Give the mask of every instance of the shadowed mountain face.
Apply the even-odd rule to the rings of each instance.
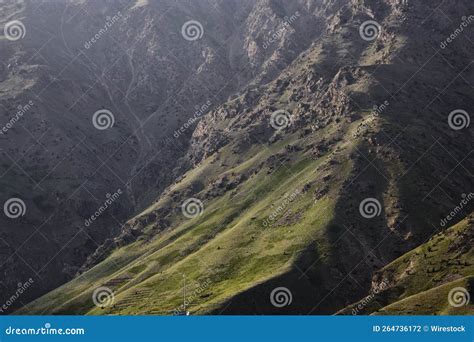
[[[182,275],[188,279],[190,298],[187,307],[195,313],[252,314],[328,314],[336,312],[372,293],[391,262],[472,213],[472,129],[469,112],[473,106],[474,7],[470,1],[458,1],[456,7],[437,1],[428,3],[399,0],[370,1],[282,0],[225,1],[139,1],[7,1],[2,5],[0,23],[5,29],[0,41],[0,124],[5,125],[0,135],[2,203],[19,204],[0,216],[0,269],[2,289],[0,301],[10,300],[20,283],[31,282],[30,288],[3,311],[13,310],[68,281],[74,279],[22,309],[22,313],[166,314],[180,311]],[[428,289],[396,278],[381,305],[371,305],[372,312]],[[434,273],[431,288],[468,281],[472,269],[447,266],[442,278]],[[450,253],[472,262],[472,244],[462,241]],[[97,303],[97,289],[105,289],[109,301]],[[439,313],[444,304],[432,304],[424,313]],[[15,22],[20,36],[8,28]],[[470,237],[471,224],[461,230]]]
[[[87,257],[108,239],[122,232],[123,223],[155,200],[164,188],[191,165],[178,161],[185,153],[195,125],[209,110],[254,81],[271,80],[308,45],[319,32],[323,20],[316,14],[305,10],[297,15],[315,24],[298,32],[285,29],[278,43],[263,45],[264,36],[283,27],[285,15],[291,17],[300,6],[250,1],[203,1],[6,1],[1,4],[1,29],[18,19],[23,27],[12,25],[0,40],[0,103],[2,132],[0,136],[2,204],[11,198],[19,198],[24,202],[28,214],[14,220],[2,215],[0,219],[0,269],[5,290],[0,301],[6,300],[19,283],[33,277],[36,285],[23,297],[25,301],[70,279],[84,263]],[[191,20],[202,22],[202,37],[196,41],[192,26],[187,37],[182,32],[183,24]],[[85,222],[115,194],[111,207],[90,224]],[[162,220],[156,227],[161,230],[168,226]],[[255,29],[263,26],[267,29],[261,33]]]

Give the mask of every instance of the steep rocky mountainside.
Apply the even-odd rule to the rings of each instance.
[[[316,2],[230,1],[98,1],[9,0],[0,2],[0,129],[0,180],[2,205],[12,198],[20,198],[25,204],[27,214],[15,220],[0,214],[0,303],[16,291],[17,285],[32,277],[35,283],[22,298],[23,304],[74,277],[88,259],[105,242],[121,233],[124,222],[148,206],[176,178],[192,166],[178,160],[185,155],[191,134],[198,120],[212,108],[245,88],[252,82],[266,82],[272,79],[316,38],[325,23],[323,5]],[[200,40],[188,40],[182,33],[182,26],[189,20],[198,20],[204,29]],[[91,224],[85,223],[111,196],[114,200],[107,211]],[[18,20],[23,26],[20,36],[9,39],[6,27]],[[298,9],[296,29],[287,29],[284,18],[293,16]],[[105,121],[94,122],[94,113],[106,109]],[[281,32],[277,43],[266,43],[269,33]],[[158,231],[169,227],[165,219],[156,223]],[[10,309],[22,304],[17,301]]]
[[[186,172],[163,191],[153,204],[128,221],[120,235],[89,257],[87,265],[95,266],[77,278],[23,308],[20,313],[164,314],[181,311],[183,274],[187,278],[188,308],[192,313],[244,314],[318,314],[349,313],[355,303],[369,294],[383,275],[396,273],[382,302],[363,312],[405,313],[398,305],[416,294],[428,299],[431,290],[443,295],[453,286],[468,286],[472,272],[472,225],[462,220],[472,212],[472,129],[467,121],[473,104],[474,68],[472,58],[474,35],[469,25],[443,49],[439,47],[474,11],[471,1],[458,1],[455,7],[441,1],[384,0],[378,1],[351,0],[347,1],[302,1],[294,4],[295,8],[323,17],[317,38],[274,78],[267,79],[264,64],[249,86],[211,110],[197,125],[179,165]],[[448,250],[464,267],[441,260],[412,270],[417,274],[403,283],[403,268],[418,251],[434,247],[428,239],[453,241]],[[94,305],[94,292],[102,288],[108,289],[110,301],[103,305]],[[275,290],[285,288],[286,305],[276,305],[270,300]],[[423,306],[423,313],[445,313],[444,302]],[[374,33],[359,30],[369,20],[378,22]],[[181,206],[190,199],[196,204],[189,213]],[[452,121],[452,112],[464,115],[461,124]],[[275,9],[284,2],[270,1],[256,4],[268,4]],[[278,55],[291,49],[292,41]],[[463,228],[456,227],[446,229],[460,221]]]
[[[164,314],[181,311],[183,275],[187,279],[188,309],[193,313],[246,314],[316,314],[349,313],[357,302],[371,293],[382,278],[395,273],[383,301],[369,309],[364,303],[365,313],[403,312],[403,304],[413,296],[430,297],[429,291],[445,294],[454,285],[469,288],[472,262],[471,225],[462,219],[472,212],[472,128],[468,123],[474,75],[472,56],[474,35],[468,24],[444,49],[439,46],[474,12],[472,2],[464,0],[453,6],[440,0],[431,2],[397,0],[369,1],[365,0],[329,1],[251,1],[247,12],[227,1],[207,2],[215,6],[222,6],[246,22],[240,36],[226,40],[228,63],[222,66],[224,70],[247,63],[251,71],[239,88],[230,90],[225,101],[216,101],[177,151],[165,144],[174,157],[161,171],[172,179],[167,183],[150,171],[149,175],[164,189],[144,211],[138,205],[123,228],[87,259],[82,275],[24,307],[19,313]],[[440,238],[436,234],[463,241],[452,245],[449,253],[465,263],[461,266],[443,262],[443,274],[421,268],[405,283],[401,282],[405,264],[417,249],[433,248],[427,240]],[[280,32],[275,24],[269,29],[268,11],[283,19],[299,11],[290,28],[273,38],[271,32]],[[106,289],[110,301],[99,306],[93,300],[98,289]],[[286,306],[270,301],[275,290],[285,288]],[[206,71],[209,83],[221,88],[216,72],[218,64]],[[223,27],[202,23],[210,37],[226,32]],[[423,313],[443,313],[440,303],[423,306]],[[128,199],[136,205],[136,193],[149,188],[136,185]],[[463,234],[452,236],[459,227],[447,228],[462,220]],[[453,111],[465,118],[461,126],[452,120]],[[147,127],[141,138],[154,144]],[[368,21],[375,21],[370,31],[361,30]],[[182,206],[190,200],[196,204],[190,209]],[[192,84],[189,88],[194,91],[202,85]],[[203,22],[213,16],[203,14]],[[200,42],[208,48],[212,41]],[[239,78],[246,74],[236,70]]]

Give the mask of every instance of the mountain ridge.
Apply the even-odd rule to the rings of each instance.
[[[472,129],[454,130],[448,124],[448,114],[457,108],[470,108],[473,72],[469,46],[459,38],[450,49],[437,51],[434,47],[453,29],[435,9],[453,18],[469,12],[469,2],[463,1],[457,8],[446,6],[439,2],[430,16],[426,17],[426,4],[393,0],[380,2],[354,1],[323,1],[324,32],[272,80],[256,77],[253,82],[205,114],[192,132],[188,148],[178,162],[182,174],[149,206],[126,223],[121,233],[89,259],[78,277],[25,307],[18,313],[87,314],[169,314],[180,310],[182,278],[185,274],[193,299],[188,308],[194,314],[335,314],[370,293],[374,275],[394,260],[423,244],[440,227],[440,220],[459,202],[458,198],[472,186],[472,163],[470,146],[459,141],[472,141]],[[362,23],[375,19],[380,23],[379,34],[374,40],[365,40],[360,30]],[[283,287],[291,293],[291,302],[286,306],[276,305],[269,300],[274,290]],[[109,288],[110,305],[93,305],[94,290]],[[375,215],[360,209],[366,199],[376,207]],[[183,204],[189,200],[198,205],[187,212]],[[466,215],[472,212],[470,204],[460,212]],[[321,2],[300,1],[309,7]],[[461,221],[464,215],[458,214],[454,221]],[[258,4],[275,4],[279,2],[263,1]]]
[[[134,1],[100,2],[12,1],[3,2],[0,18],[2,28],[11,20],[21,20],[25,29],[24,38],[12,41],[1,35],[0,89],[3,121],[8,123],[18,107],[33,103],[28,112],[0,137],[4,162],[1,169],[4,202],[13,197],[25,202],[28,212],[27,219],[12,220],[1,216],[0,265],[6,299],[16,288],[16,284],[32,276],[37,280],[22,299],[28,301],[58,286],[89,267],[88,259],[92,253],[106,254],[102,246],[121,234],[123,223],[144,209],[171,183],[189,167],[178,163],[178,159],[185,153],[187,142],[196,122],[175,139],[172,134],[196,111],[195,106],[210,103],[206,111],[243,87],[258,74],[270,80],[279,68],[269,65],[262,67],[270,59],[281,66],[286,63],[281,57],[271,55],[285,46],[272,45],[252,56],[256,59],[249,63],[247,49],[254,40],[249,38],[245,46],[241,38],[247,25],[264,25],[274,31],[283,21],[272,9],[267,1],[246,1],[237,6],[229,6],[224,2],[164,1],[142,3]],[[197,42],[187,41],[182,35],[180,26],[193,17],[203,22],[207,33]],[[124,193],[88,228],[84,223],[107,199],[106,195],[120,190]],[[95,113],[107,113],[111,127],[101,131],[92,124]],[[310,30],[304,38],[293,44],[293,50],[303,49],[314,33]],[[262,9],[254,6],[267,8],[267,15],[249,20],[250,12]],[[243,26],[242,30],[228,27],[234,20]],[[289,32],[279,42],[291,39],[293,33]],[[165,138],[172,138],[172,143],[162,145]],[[291,60],[292,53],[287,53],[284,60]],[[311,17],[311,13],[301,12],[302,16]],[[278,13],[285,15],[284,6]],[[222,32],[214,37],[211,32]]]

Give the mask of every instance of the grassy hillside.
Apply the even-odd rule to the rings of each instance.
[[[381,269],[374,277],[371,295],[339,312],[341,314],[371,313],[378,314],[462,314],[472,312],[473,308],[472,300],[474,272],[474,226],[472,217],[463,220],[452,227],[433,236],[425,243],[400,257]],[[471,305],[456,307],[449,305],[448,298],[449,291],[455,287],[462,287],[471,293]]]
[[[474,305],[472,298],[474,291],[474,276],[470,276],[442,285],[406,298],[385,307],[373,314],[376,315],[460,315],[470,315],[474,314]],[[449,299],[451,290],[457,291],[461,296],[461,292],[457,289],[466,289],[469,293],[470,303],[458,307],[450,304]],[[462,298],[466,298],[464,294]]]
[[[386,15],[380,39],[370,43],[361,41],[357,23],[367,15],[357,7],[347,12],[338,11],[329,34],[316,41],[272,82],[256,85],[233,97],[206,115],[198,124],[183,163],[190,169],[146,209],[128,222],[121,237],[104,248],[105,260],[91,258],[90,265],[96,265],[76,279],[28,305],[19,313],[88,314],[170,314],[181,307],[185,278],[189,312],[196,314],[210,313],[287,314],[332,314],[366,295],[384,280],[383,296],[363,305],[367,314],[414,295],[472,275],[472,256],[469,222],[465,220],[447,232],[438,229],[439,217],[451,211],[472,180],[469,161],[470,145],[457,142],[472,140],[471,130],[450,130],[446,117],[454,103],[468,107],[471,88],[457,78],[458,70],[446,68],[445,57],[433,53],[432,47],[445,32],[431,33],[431,27],[442,27],[436,16],[420,31],[418,18],[424,15],[427,6],[417,5],[402,9],[390,2],[381,2],[379,10]],[[181,213],[181,204],[192,197],[203,201],[202,215],[189,219]],[[293,296],[290,305],[280,308],[269,301],[272,291],[279,287],[287,287]],[[109,305],[93,305],[94,291],[103,287],[114,293]],[[270,125],[273,115],[282,110],[288,113],[288,125],[279,131]],[[375,200],[379,207],[373,217],[364,216],[359,206],[366,199]],[[449,97],[434,103],[442,87],[452,87]],[[385,109],[376,113],[373,106],[388,102]],[[470,212],[466,210],[457,214],[459,220]],[[424,243],[438,230],[441,234]],[[468,54],[462,47],[458,55]]]
[[[190,305],[190,311],[202,313],[212,310],[233,295],[286,271],[300,252],[316,240],[322,251],[329,250],[325,229],[332,218],[337,190],[350,169],[350,162],[342,153],[338,157],[342,162],[334,166],[334,173],[338,174],[333,190],[315,201],[313,193],[318,177],[314,171],[335,157],[330,152],[316,159],[312,158],[305,145],[299,145],[303,150],[287,156],[292,160],[274,168],[268,166],[256,167],[273,155],[286,150],[290,144],[308,144],[309,139],[288,138],[277,143],[253,147],[242,159],[248,157],[247,162],[237,163],[232,159],[236,157],[226,147],[218,154],[220,163],[216,162],[216,156],[210,157],[176,184],[161,201],[148,211],[155,210],[169,201],[175,192],[198,183],[209,184],[213,179],[234,174],[250,174],[247,179],[220,197],[203,199],[204,210],[201,216],[188,220],[183,217],[178,206],[172,216],[176,226],[159,234],[154,240],[148,241],[147,232],[153,233],[152,225],[146,227],[142,236],[138,241],[114,251],[107,259],[78,278],[43,297],[24,308],[20,313],[40,313],[45,311],[56,314],[76,313],[103,314],[147,314],[170,313],[181,305],[183,275],[186,276],[188,294],[192,294],[194,290],[206,285],[200,294]],[[101,285],[114,289],[115,305],[105,308],[97,308],[92,304],[92,292]],[[287,203],[271,221],[263,222],[283,203]],[[337,146],[348,153],[350,147],[342,143]],[[232,164],[237,167],[223,171],[222,165]],[[205,190],[199,194],[204,198]]]

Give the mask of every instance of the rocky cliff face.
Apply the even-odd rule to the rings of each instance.
[[[1,28],[16,20],[23,25],[19,37],[1,36],[0,103],[3,130],[0,137],[3,160],[1,167],[2,204],[10,198],[19,198],[25,202],[28,214],[16,221],[2,215],[0,232],[2,248],[0,266],[6,296],[17,284],[32,276],[38,279],[33,290],[28,291],[31,298],[71,278],[89,255],[107,240],[122,233],[124,222],[149,204],[190,165],[178,161],[185,153],[195,125],[210,109],[244,88],[253,80],[271,80],[318,35],[318,24],[299,32],[289,26],[289,22],[303,28],[312,19],[321,20],[309,4],[284,5],[271,1],[242,1],[237,4],[226,1],[65,1],[7,1],[1,4]],[[124,193],[89,227],[83,223],[107,201],[107,195],[120,190]],[[194,19],[202,26],[197,36],[183,37],[183,24]],[[101,110],[103,121],[94,126],[94,114]]]
[[[317,265],[309,255],[302,255],[292,271],[240,294],[223,305],[228,313],[239,313],[247,304],[257,308],[265,307],[265,292],[281,282],[298,287],[298,294],[317,290],[326,294],[319,297],[318,312],[332,313],[334,305],[345,305],[370,283],[373,271],[423,242],[440,228],[440,219],[461,200],[472,183],[472,175],[468,170],[472,165],[471,148],[458,140],[472,141],[472,131],[466,127],[468,118],[464,117],[463,130],[454,129],[447,116],[455,110],[471,106],[466,96],[472,86],[472,67],[468,57],[472,44],[472,30],[466,33],[467,47],[459,41],[448,50],[438,49],[452,29],[437,12],[420,22],[427,10],[425,5],[403,1],[371,2],[354,1],[334,15],[327,28],[327,34],[303,54],[273,82],[257,92],[264,95],[250,105],[246,99],[251,93],[246,93],[241,100],[226,104],[202,120],[194,133],[189,157],[198,159],[209,146],[221,146],[248,134],[260,143],[274,143],[276,133],[270,129],[264,132],[276,110],[287,109],[289,124],[284,133],[322,132],[325,127],[335,127],[338,134],[332,133],[330,148],[333,152],[336,166],[340,150],[334,148],[334,141],[352,139],[350,157],[352,169],[339,192],[333,226],[328,234],[333,235],[338,247],[330,252],[331,261]],[[369,221],[354,216],[363,198],[376,198],[382,214],[375,220]],[[353,27],[367,19],[378,19],[378,38],[372,43],[364,42]],[[472,12],[468,3],[461,3],[460,9],[444,8],[440,11],[451,18],[458,18],[466,23],[466,13]],[[335,166],[318,169],[327,173],[325,182],[334,183]],[[304,285],[299,270],[303,270],[310,284]],[[288,308],[288,313],[302,313],[300,308]],[[327,148],[328,143],[316,143],[316,149]],[[464,215],[472,210],[472,203],[463,211]],[[208,139],[220,136],[220,144]],[[339,57],[336,63],[324,59]],[[305,307],[305,298],[300,298],[299,303]],[[279,101],[288,94],[284,103]]]
[[[472,31],[465,28],[446,46],[447,37],[471,16],[472,3],[461,0],[456,7],[401,0],[371,1],[261,1],[98,2],[42,3],[39,8],[53,14],[54,20],[32,15],[34,2],[10,7],[5,20],[17,15],[32,27],[48,27],[17,43],[3,40],[5,59],[2,103],[10,109],[32,97],[35,102],[29,120],[22,120],[38,153],[17,149],[24,137],[17,126],[1,138],[6,156],[24,155],[24,164],[12,158],[1,179],[9,188],[4,197],[24,197],[30,215],[18,221],[6,220],[2,241],[6,244],[4,275],[21,264],[22,276],[41,275],[40,289],[32,297],[99,263],[97,267],[81,276],[90,281],[88,286],[74,281],[57,290],[65,297],[75,299],[64,304],[48,295],[33,303],[32,310],[60,313],[97,311],[88,300],[95,285],[109,285],[117,294],[117,305],[107,309],[112,313],[159,313],[172,309],[176,299],[173,291],[164,293],[161,289],[179,287],[172,274],[191,273],[197,283],[213,284],[196,304],[195,312],[249,313],[333,313],[368,294],[376,271],[442,229],[440,222],[472,185],[471,127],[453,122],[452,117],[472,108]],[[92,227],[80,226],[88,213],[96,211],[106,194],[121,189],[124,193]],[[281,285],[293,290],[293,306],[277,309],[267,304],[270,291]],[[204,215],[185,222],[180,214],[182,202],[195,197],[204,203]],[[15,251],[31,234],[33,226],[42,228],[36,234],[56,247]],[[91,125],[92,115],[101,108],[113,112],[114,127],[99,131]],[[361,204],[369,198],[376,215],[361,215]],[[182,25],[191,19],[200,23],[191,31],[182,34]],[[105,18],[114,24],[100,35]],[[454,222],[473,210],[470,204]],[[10,289],[20,278],[5,283]],[[20,172],[29,180],[18,181]],[[49,281],[59,271],[62,276]]]

